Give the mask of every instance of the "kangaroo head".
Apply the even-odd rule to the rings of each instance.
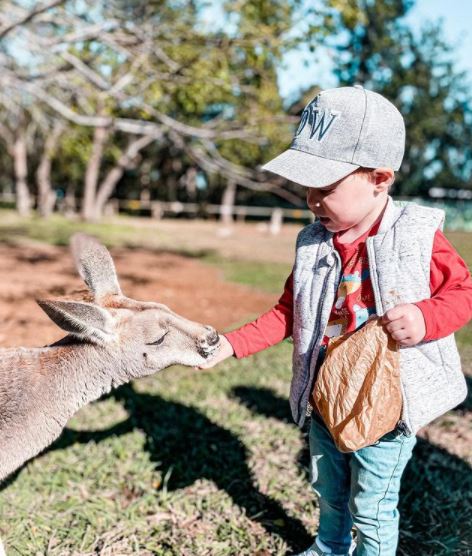
[[[219,345],[219,336],[212,327],[190,321],[176,314],[164,305],[152,302],[142,302],[128,298],[122,294],[112,259],[106,248],[94,239],[83,234],[75,234],[72,239],[72,251],[79,272],[93,296],[93,302],[52,300],[38,300],[39,305],[55,323],[79,341],[100,345],[119,354],[131,378],[148,375],[174,364],[191,365],[199,365],[214,353]]]

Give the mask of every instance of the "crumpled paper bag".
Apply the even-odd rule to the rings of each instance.
[[[339,450],[343,452],[351,452],[372,444],[396,427],[401,415],[402,401],[398,345],[384,329],[379,318],[372,318],[360,329],[352,333],[335,338],[330,341],[324,361],[319,371],[314,390],[314,398],[317,407]]]

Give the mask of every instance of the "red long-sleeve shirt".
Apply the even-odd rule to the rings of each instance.
[[[469,271],[465,263],[446,238],[442,232],[438,230],[435,235],[430,268],[430,284],[431,298],[416,303],[422,312],[426,326],[426,334],[424,340],[432,340],[447,336],[467,324],[472,315],[472,282]],[[285,284],[284,291],[277,304],[270,310],[255,320],[225,335],[231,344],[237,358],[245,357],[260,351],[278,343],[284,339],[292,335],[293,319],[293,274],[290,274]]]

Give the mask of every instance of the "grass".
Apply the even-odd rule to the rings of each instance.
[[[11,554],[35,554],[49,546],[47,554],[95,553],[109,548],[125,554],[285,554],[288,536],[295,540],[306,527],[315,526],[311,497],[305,483],[305,471],[297,466],[297,456],[303,449],[303,435],[289,423],[285,400],[290,346],[282,345],[266,355],[239,363],[232,361],[217,371],[203,373],[175,367],[158,376],[122,388],[109,397],[82,410],[69,424],[69,428],[52,448],[25,467],[2,493],[2,533]],[[273,416],[259,414],[254,404],[262,396],[268,399]],[[298,519],[307,515],[305,527]]]
[[[58,215],[53,215],[47,220],[39,217],[25,218],[18,218],[14,212],[3,210],[0,214],[0,241],[7,243],[16,243],[26,240],[41,242],[57,245],[68,245],[71,236],[76,232],[80,231],[94,235],[104,241],[108,246],[133,244],[133,240],[138,243],[141,238],[139,231],[124,219],[116,219],[116,221],[104,221],[104,223],[85,223],[78,220],[71,220]]]
[[[318,512],[316,500],[308,488],[306,432],[298,430],[291,421],[287,401],[291,362],[291,343],[285,342],[271,349],[241,361],[231,360],[212,370],[205,372],[176,367],[126,386],[81,410],[71,421],[59,440],[44,453],[30,462],[4,484],[0,496],[0,531],[10,555],[123,555],[276,556],[307,547],[316,528]],[[400,556],[426,556],[471,555],[472,475],[469,464],[447,450],[420,439],[414,459],[409,463],[402,486]],[[279,291],[290,267],[289,260],[272,264],[252,258],[228,259],[224,254],[199,243],[197,255],[206,262],[221,267],[227,278],[269,291]],[[48,224],[38,220],[21,222],[0,218],[0,237],[9,241],[39,240],[63,244],[81,225],[53,218]],[[172,235],[168,230],[158,234],[161,241],[150,242],[149,232],[126,220],[85,229],[115,245],[147,243],[151,248],[167,248]],[[468,262],[472,262],[469,236],[457,233],[450,236]],[[469,325],[458,334],[461,352],[469,364],[472,330]],[[450,415],[459,417],[471,409],[470,402]],[[176,250],[191,251],[186,243],[176,244]]]
[[[80,411],[56,444],[21,470],[2,491],[2,519],[0,528],[11,555],[119,554],[160,555],[284,555],[289,548],[300,549],[308,543],[310,534],[316,530],[317,504],[309,490],[307,478],[308,457],[304,434],[291,423],[286,401],[290,367],[290,346],[287,342],[247,360],[226,362],[219,370],[200,372],[176,367],[156,376],[121,388],[112,395]],[[469,527],[472,507],[470,466],[458,458],[421,440],[403,484],[401,555],[431,555],[467,554],[472,546]]]
[[[291,265],[284,263],[273,263],[235,260],[227,259],[221,256],[214,254],[209,254],[202,257],[202,261],[217,267],[222,270],[227,281],[243,284],[264,291],[271,293],[281,293],[283,288],[284,283],[291,271]]]

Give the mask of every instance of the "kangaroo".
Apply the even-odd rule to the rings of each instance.
[[[142,302],[128,298],[122,294],[111,255],[97,240],[83,234],[75,234],[70,243],[77,268],[91,295],[91,300],[37,300],[38,304],[55,323],[68,334],[64,338],[52,345],[40,348],[0,348],[0,482],[28,460],[38,454],[58,437],[68,421],[77,410],[116,387],[135,379],[152,374],[174,364],[199,366],[219,348],[219,336],[213,328],[190,321],[174,313],[167,306],[153,302]],[[0,556],[4,555],[0,540]]]

